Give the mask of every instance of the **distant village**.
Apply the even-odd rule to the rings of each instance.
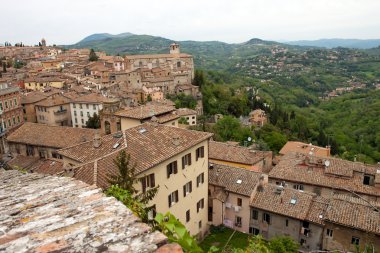
[[[89,49],[64,49],[48,45],[44,38],[37,46],[0,46],[1,71],[0,84],[0,149],[3,167],[10,170],[0,169],[0,252],[45,252],[50,249],[72,252],[95,252],[100,249],[118,247],[128,252],[167,252],[181,252],[162,249],[168,243],[163,235],[150,229],[114,199],[106,198],[102,192],[110,186],[108,176],[117,174],[115,159],[122,150],[130,155],[131,163],[136,165],[136,187],[141,194],[159,185],[158,192],[150,204],[155,208],[150,214],[171,212],[200,241],[210,233],[210,226],[223,225],[243,233],[262,236],[267,240],[279,236],[287,236],[299,243],[301,252],[335,251],[352,252],[358,247],[362,249],[369,245],[380,250],[380,167],[336,158],[330,155],[330,147],[320,147],[307,143],[288,141],[278,154],[268,151],[256,150],[254,146],[245,147],[233,142],[214,142],[212,133],[195,131],[188,128],[199,124],[197,118],[203,114],[202,95],[198,86],[193,85],[194,64],[192,55],[181,53],[179,44],[168,45],[168,54],[109,56],[102,52],[94,52]],[[181,94],[193,97],[197,102],[196,109],[178,108],[167,96]],[[251,112],[241,123],[261,127],[269,121],[265,112],[259,109]],[[362,87],[361,83],[353,83],[350,87],[335,90],[328,98]],[[95,116],[99,117],[99,129],[88,128],[88,124]],[[80,238],[86,229],[91,229],[91,236]],[[251,66],[258,74],[264,65]],[[106,239],[111,236],[119,236],[118,241]],[[272,54],[287,53],[278,48]],[[135,245],[133,250],[127,247],[132,241]],[[124,224],[131,224],[137,229],[133,230]],[[214,115],[216,121],[224,115]],[[274,69],[281,68],[280,61]],[[90,222],[84,224],[84,216]],[[111,228],[118,227],[119,233]]]

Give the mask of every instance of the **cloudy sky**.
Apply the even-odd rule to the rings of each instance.
[[[216,40],[228,42],[243,42],[255,37],[268,40],[290,40],[332,38],[352,38],[367,39],[380,38],[380,0],[176,0],[134,0],[41,0],[37,1],[27,0],[8,1],[1,0],[0,6],[2,23],[0,27],[0,43],[7,41],[13,43],[21,41],[28,44],[35,44],[44,36],[49,44],[72,44],[93,33],[108,33],[115,34],[127,32],[160,36],[176,40]]]

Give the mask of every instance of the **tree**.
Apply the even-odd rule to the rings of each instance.
[[[91,48],[89,56],[89,61],[97,61],[98,59],[98,57],[95,52],[93,48],[92,50]]]
[[[88,121],[86,123],[86,128],[99,129],[100,127],[100,116],[96,113],[94,113],[92,117],[89,117]]]
[[[135,188],[134,184],[140,181],[140,179],[136,177],[135,172],[136,164],[132,165],[130,163],[130,155],[126,154],[125,150],[121,150],[114,161],[114,164],[117,166],[119,174],[117,175],[109,175],[109,180],[108,180],[111,185],[116,185],[122,189],[127,191],[133,195],[135,199],[144,204],[146,204],[153,199],[156,194],[158,190],[158,186],[148,189],[144,192],[137,194],[139,192]]]
[[[204,72],[201,70],[195,70],[194,78],[193,81],[193,85],[201,87],[205,84],[206,80],[205,79]]]
[[[298,252],[299,246],[294,240],[289,237],[276,237],[269,241],[269,248],[271,252],[282,253],[296,253]]]

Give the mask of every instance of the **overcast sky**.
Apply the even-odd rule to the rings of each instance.
[[[216,40],[227,42],[243,42],[253,38],[259,38],[269,40],[290,40],[332,38],[350,38],[369,39],[380,38],[380,0],[204,0],[133,0],[40,0],[36,1],[28,0],[1,0],[0,5],[2,25],[0,27],[0,43],[7,41],[13,43],[22,41],[26,44],[36,44],[42,37],[46,38],[48,44],[73,44],[93,33],[107,33],[116,34],[126,32],[154,35],[176,40],[197,40],[201,41]]]

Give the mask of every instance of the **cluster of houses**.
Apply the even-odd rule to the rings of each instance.
[[[171,212],[184,224],[191,234],[202,240],[207,234],[211,225],[223,225],[244,233],[255,235],[261,234],[266,240],[278,236],[289,236],[300,244],[302,251],[328,250],[354,251],[356,247],[363,248],[369,245],[380,250],[380,167],[330,157],[330,149],[298,142],[288,142],[281,151],[279,159],[273,159],[272,151],[260,151],[250,147],[243,147],[231,142],[224,143],[213,141],[211,133],[194,131],[180,126],[179,121],[181,117],[190,125],[197,125],[196,118],[200,111],[187,109],[175,109],[173,103],[151,92],[149,102],[137,106],[132,103],[147,102],[147,97],[141,96],[139,101],[133,101],[128,92],[129,88],[166,93],[186,92],[190,95],[197,96],[197,89],[190,85],[193,73],[192,56],[180,54],[178,45],[172,44],[169,54],[140,56],[110,57],[99,53],[100,62],[83,64],[83,74],[77,67],[88,57],[87,50],[71,50],[54,54],[58,63],[48,67],[62,66],[62,75],[71,69],[70,76],[75,77],[71,88],[59,87],[49,84],[25,82],[25,87],[7,86],[0,87],[1,129],[6,149],[11,156],[8,166],[33,173],[55,175],[47,179],[55,187],[54,181],[62,177],[82,181],[81,185],[91,185],[104,189],[110,186],[109,177],[119,173],[114,161],[122,150],[130,155],[130,164],[135,164],[136,188],[140,192],[159,186],[157,195],[149,203],[153,208],[149,216],[151,220],[156,212],[162,213]],[[260,126],[266,123],[265,111],[256,111],[250,115],[252,122]],[[100,129],[83,128],[94,113],[100,114]],[[13,246],[10,233],[4,241],[0,233],[0,249]],[[42,47],[37,53],[53,50]],[[97,85],[82,84],[83,79]],[[68,56],[64,62],[59,60],[64,55]],[[31,220],[22,218],[26,224]]]

